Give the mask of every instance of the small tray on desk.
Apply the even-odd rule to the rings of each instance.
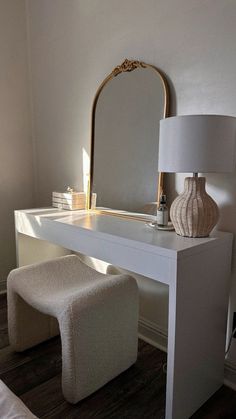
[[[156,223],[158,222],[150,222],[145,224],[147,225],[147,226],[154,229],[158,230],[169,231],[174,231],[174,227],[172,223],[173,222],[168,222],[168,225],[166,226],[161,226]]]

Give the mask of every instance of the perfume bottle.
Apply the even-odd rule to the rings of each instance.
[[[164,227],[168,226],[168,209],[166,203],[166,195],[161,195],[160,200],[160,202],[159,206],[157,210],[157,217],[156,221],[158,226]]]

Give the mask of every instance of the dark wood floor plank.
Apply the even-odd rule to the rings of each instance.
[[[0,375],[6,372],[13,370],[18,366],[30,361],[31,358],[27,355],[20,353],[13,352],[9,345],[6,347],[0,350]]]
[[[46,349],[41,355],[29,360],[29,361],[19,365],[9,371],[9,370],[0,374],[0,377],[4,382],[13,392],[19,396],[34,387],[53,377],[55,375],[61,373],[61,351],[55,350],[58,348],[51,347]]]
[[[5,294],[1,294],[0,297],[0,349],[5,347],[9,344],[7,328],[7,307],[6,305],[7,303]]]
[[[5,307],[1,307],[0,305],[0,327],[7,328],[7,314],[6,305]]]
[[[6,327],[1,327],[0,325],[0,337],[1,335],[0,342],[0,349],[7,347],[9,345],[8,332]]]
[[[208,419],[236,419],[236,392],[228,387],[222,386],[190,419],[203,419],[201,418]]]
[[[49,412],[54,409],[58,407],[60,409],[60,405],[66,405],[71,406],[65,400],[62,394],[61,387],[61,372],[59,374],[37,386],[31,389],[27,392],[20,396],[22,400],[35,415],[41,418],[49,418]]]
[[[50,354],[53,356],[60,356],[61,352],[61,346],[60,339],[57,337],[48,341],[33,348],[27,350],[21,353],[16,353],[8,346],[0,350],[0,375],[11,371],[24,364],[36,359],[44,356],[44,354]]]
[[[1,292],[0,295],[0,307],[6,307],[7,305],[7,296],[6,292]]]

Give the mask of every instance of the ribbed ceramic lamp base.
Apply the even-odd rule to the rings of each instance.
[[[185,180],[185,185],[184,192],[176,198],[171,207],[170,212],[170,217],[175,229],[176,233],[182,236],[189,237],[207,237],[217,222],[219,217],[219,211],[216,203],[205,191],[205,177],[187,177]]]

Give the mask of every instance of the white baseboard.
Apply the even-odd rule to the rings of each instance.
[[[160,327],[156,324],[140,316],[139,321],[139,338],[145,341],[155,347],[165,352],[167,352],[167,331]]]

